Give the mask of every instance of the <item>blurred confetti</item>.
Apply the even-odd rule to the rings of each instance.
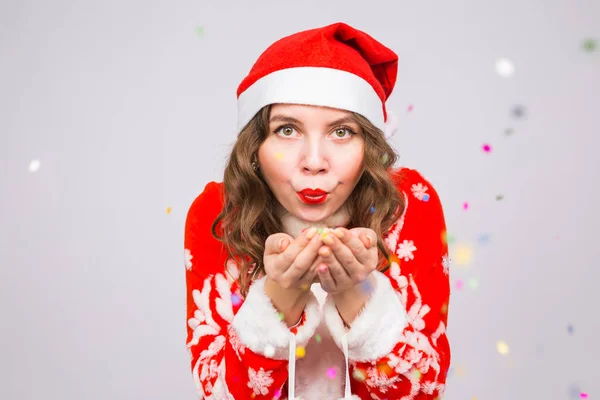
[[[597,46],[597,41],[591,38],[588,38],[583,41],[583,49],[587,52],[591,52],[595,50]]]
[[[499,58],[496,62],[496,72],[502,77],[509,77],[513,75],[515,70],[515,69],[514,65],[512,61],[506,58]]]
[[[332,367],[327,369],[327,375],[329,379],[334,379],[336,377],[337,373],[337,372],[336,368]]]
[[[315,338],[317,343],[321,343],[321,338],[320,334],[316,334]]]
[[[498,341],[496,345],[497,351],[502,355],[507,355],[509,352],[509,348],[507,344],[503,341]]]
[[[429,194],[425,193],[423,196],[422,200],[425,202],[427,202],[428,201],[430,197]]]
[[[282,160],[284,157],[283,153],[278,152],[275,154],[275,158],[278,160]]]
[[[303,358],[305,356],[306,352],[304,347],[300,346],[299,345],[296,349],[296,356],[299,358]]]
[[[504,134],[507,136],[512,136],[510,135],[514,134],[514,130],[511,128],[507,128],[506,130],[505,128]]]
[[[573,335],[574,331],[574,329],[573,325],[569,324],[567,328],[568,333],[571,335]]]
[[[525,107],[521,105],[518,105],[514,106],[511,112],[514,117],[517,118],[521,118],[525,117],[526,111]]]
[[[35,160],[35,159],[31,161],[29,165],[29,171],[32,172],[37,172],[39,169],[41,164],[39,160]]]
[[[496,201],[497,200],[499,201],[503,199],[503,195],[499,194],[501,195],[497,195],[496,197]]]
[[[269,358],[273,357],[274,353],[275,355],[275,350],[273,346],[271,345],[266,345],[264,351],[264,355]]]
[[[370,280],[368,278],[360,283],[360,288],[364,293],[368,295],[372,293],[374,289],[374,288]]]
[[[169,207],[166,209],[166,213],[169,214],[171,213],[172,209],[173,208]]]
[[[464,202],[463,205],[463,209],[466,210],[469,208],[469,204],[468,202]]]
[[[414,107],[411,103],[411,105],[409,105],[407,111],[410,112],[414,109]]]
[[[489,243],[490,237],[491,236],[487,233],[483,233],[478,236],[478,242],[483,245]]]
[[[274,394],[274,400],[278,400],[281,396],[282,392],[281,389],[277,389]]]
[[[468,284],[469,287],[473,290],[474,290],[478,289],[479,285],[478,280],[475,278],[470,278]]]
[[[460,279],[459,278],[456,282],[456,287],[458,290],[462,290],[464,286],[464,282]]]
[[[588,397],[587,393],[582,393],[584,392],[580,393],[580,398],[583,399],[587,399]]]
[[[278,316],[280,321],[283,321],[284,319],[284,314],[282,312],[278,312]]]
[[[468,245],[463,243],[459,243],[453,247],[453,255],[450,257],[453,261],[453,265],[461,265],[465,266],[471,263],[473,256],[472,248]]]
[[[234,293],[234,294],[231,295],[232,304],[235,306],[236,306],[240,305],[242,301],[240,297]]]
[[[355,368],[352,375],[353,375],[353,378],[357,380],[362,382],[363,381],[366,379],[366,373],[360,368]]]
[[[375,211],[376,210],[374,206],[373,205],[370,209],[370,213],[373,214]]]
[[[204,35],[204,27],[200,26],[196,28],[196,33],[199,37],[203,37]]]
[[[484,144],[482,147],[483,151],[487,153],[490,153],[491,151],[491,146],[488,144]]]
[[[387,163],[388,159],[388,157],[387,153],[384,153],[382,157],[381,158],[381,163],[383,164]]]

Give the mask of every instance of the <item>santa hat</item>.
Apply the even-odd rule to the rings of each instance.
[[[395,132],[397,120],[388,115],[385,104],[395,85],[398,66],[398,57],[394,52],[377,41],[367,34],[344,23],[340,22],[323,27],[299,32],[276,41],[263,52],[239,86],[237,92],[238,124],[239,133],[261,108],[270,104],[281,103],[325,106],[355,112],[365,117],[389,137]]]

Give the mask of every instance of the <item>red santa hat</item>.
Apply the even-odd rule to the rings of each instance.
[[[396,120],[388,115],[385,104],[393,90],[397,75],[398,57],[394,52],[377,41],[367,34],[344,23],[340,22],[323,27],[299,32],[276,41],[263,52],[239,86],[237,92],[238,124],[238,133],[261,108],[270,104],[281,103],[326,106],[359,113],[390,137],[395,131]]]

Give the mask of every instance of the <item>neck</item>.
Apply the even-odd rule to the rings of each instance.
[[[345,202],[344,205],[333,214],[322,221],[314,222],[301,220],[290,213],[280,205],[278,206],[277,215],[282,224],[284,233],[286,233],[295,238],[299,236],[303,229],[312,227],[323,228],[346,227],[350,221],[350,216]]]

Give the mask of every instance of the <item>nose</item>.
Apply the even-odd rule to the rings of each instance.
[[[302,165],[303,171],[307,174],[316,175],[321,173],[326,173],[328,169],[328,164],[325,157],[323,153],[323,149],[321,145],[317,143],[313,144],[307,144],[308,149],[304,153]]]

